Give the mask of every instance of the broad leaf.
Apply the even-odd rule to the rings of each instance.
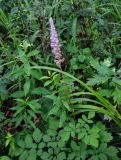
[[[34,130],[36,131],[33,132],[33,138],[36,143],[39,143],[42,137],[42,133],[41,132],[38,128]]]

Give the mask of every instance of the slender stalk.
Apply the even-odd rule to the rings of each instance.
[[[121,119],[121,116],[118,112],[109,101],[104,98],[98,93],[88,86],[83,82],[77,78],[70,74],[59,69],[54,68],[45,66],[34,66],[30,68],[33,69],[38,69],[49,70],[53,71],[58,72],[71,78],[78,82],[79,84],[85,88],[90,92],[99,100],[100,100],[100,101],[103,105],[103,106],[109,110],[109,111],[113,111],[111,112],[116,115]]]
[[[70,74],[59,69],[54,68],[45,66],[34,66],[30,68],[32,69],[36,69],[51,70],[57,72],[58,72],[69,77],[73,79],[79,83],[89,91],[95,96],[106,106],[110,106],[110,109],[113,107],[111,103],[104,98],[98,93],[96,92],[88,86],[83,82],[77,78]]]
[[[99,99],[100,101],[107,110],[103,109],[104,108],[98,107],[96,108],[98,112],[100,112],[104,114],[107,114],[109,116],[121,127],[121,117],[120,113],[116,110],[110,102],[104,98],[98,93],[88,86],[83,82],[77,78],[70,74],[59,69],[53,68],[46,66],[32,66],[31,69],[36,69],[49,70],[61,73],[63,75],[65,75],[73,79],[79,83],[79,84],[85,88],[90,92],[96,97],[97,97],[98,101]]]

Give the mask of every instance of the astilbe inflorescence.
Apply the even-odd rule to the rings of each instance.
[[[56,64],[60,69],[61,67],[61,65],[64,60],[65,59],[62,59],[61,51],[60,46],[61,46],[59,42],[58,36],[56,31],[52,17],[51,17],[49,21],[50,25],[50,33],[51,47],[53,50],[54,55],[55,59],[56,60],[54,60]]]

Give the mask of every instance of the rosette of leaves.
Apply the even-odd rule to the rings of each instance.
[[[67,123],[63,129],[59,132],[61,139],[62,142],[71,141],[69,144],[68,148],[70,148],[68,155],[68,160],[80,160],[78,159],[85,160],[87,157],[90,158],[92,154],[92,157],[90,160],[99,160],[105,159],[108,160],[108,159],[112,160],[114,159],[118,159],[117,152],[118,154],[118,150],[113,146],[109,146],[108,144],[112,139],[112,138],[111,134],[106,131],[106,127],[100,122],[96,122],[98,123],[94,124],[93,119],[95,114],[92,112],[90,112],[87,117],[84,115],[82,115],[82,118],[78,119],[77,123],[75,120],[71,119],[71,122]],[[110,149],[112,151],[111,156],[109,153]],[[101,146],[104,146],[105,150],[101,149],[104,148]]]
[[[23,134],[24,135],[19,136],[15,139],[16,144],[14,150],[10,153],[11,157],[18,157],[19,160],[30,160],[28,159],[34,160],[38,159],[43,160],[76,160],[85,160],[90,157],[90,160],[103,160],[101,159],[108,160],[118,160],[118,155],[117,157],[118,150],[113,146],[109,146],[108,142],[111,142],[112,138],[111,134],[106,131],[106,127],[100,122],[94,123],[93,120],[95,113],[91,112],[87,115],[89,116],[82,115],[82,118],[78,119],[79,120],[70,119],[70,121],[66,121],[64,127],[59,128],[59,121],[54,121],[54,117],[51,124],[50,122],[49,124],[49,128],[48,128],[46,133],[45,134],[40,131],[41,130],[37,128],[32,132],[28,134],[28,132]]]
[[[70,149],[68,155],[67,160],[85,160],[88,156],[88,149],[86,144],[77,142],[77,141],[72,140],[70,143]]]
[[[18,157],[19,160],[36,160],[37,158],[43,150],[42,151],[43,147],[44,149],[45,143],[42,142],[42,137],[43,135],[41,131],[37,128],[36,128],[32,134],[27,134],[29,133],[25,134],[24,132],[24,136],[18,136],[16,139],[16,146],[14,151],[11,156],[14,157]]]
[[[10,153],[11,157],[18,157],[19,160],[34,160],[38,159],[45,160],[66,160],[65,144],[61,143],[60,141],[60,137],[55,130],[51,129],[49,129],[47,130],[47,134],[43,134],[37,127],[32,134],[25,134],[25,136],[21,137],[17,137],[16,142],[16,146],[14,150]]]
[[[26,124],[24,125],[29,125],[27,126],[31,125],[34,129],[35,127],[35,123],[34,125],[33,119],[37,118],[36,114],[40,114],[41,112],[41,104],[37,101],[39,100],[30,100],[17,98],[16,101],[16,106],[14,106],[11,110],[15,111],[14,112],[13,116],[14,118],[13,122],[14,121],[17,127],[18,126],[22,123],[22,121]]]
[[[64,129],[60,131],[61,139],[62,141],[66,141],[71,137],[78,140],[79,141],[81,141],[87,145],[91,145],[90,146],[98,148],[98,147],[101,141],[102,142],[108,142],[113,139],[112,138],[111,134],[106,131],[104,125],[100,122],[95,123],[97,124],[93,124],[93,120],[92,119],[94,116],[95,115],[94,112],[90,112],[87,117],[84,115],[83,114],[81,119],[78,119],[77,123],[75,120],[71,119],[71,122],[67,123],[64,128]]]
[[[45,149],[44,147],[44,152],[42,153],[40,157],[41,157],[42,160],[47,160],[45,159],[54,160],[66,160],[66,144],[61,141],[61,139],[60,135],[58,135],[57,131],[52,129],[48,129],[47,132],[47,134],[43,136],[43,141],[46,145]]]
[[[107,143],[101,143],[99,147],[97,149],[93,149],[95,148],[89,150],[88,153],[88,154],[90,158],[89,160],[115,160],[113,159],[118,160],[119,160],[118,155],[117,157],[118,151],[114,146],[110,146],[108,147]]]

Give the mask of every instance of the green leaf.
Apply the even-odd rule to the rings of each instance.
[[[66,155],[65,152],[61,152],[57,155],[57,159],[60,160],[65,160],[66,159]]]
[[[82,115],[82,119],[86,122],[88,123],[88,120],[86,116],[84,115]]]
[[[50,155],[53,155],[53,150],[54,149],[50,148],[49,147],[48,152]]]
[[[103,76],[107,75],[108,76],[112,75],[113,74],[112,70],[108,67],[105,65],[103,64],[97,67],[97,69],[98,73]]]
[[[25,147],[25,142],[22,140],[18,140],[17,143],[17,145],[24,149]]]
[[[87,84],[89,85],[93,85],[92,86],[96,84],[102,84],[106,83],[109,79],[109,77],[105,75],[104,76],[96,74],[93,78],[90,78]]]
[[[117,87],[112,94],[113,98],[115,103],[120,104],[121,104],[121,89],[117,89]]]
[[[58,147],[60,148],[64,148],[66,146],[64,141],[60,140],[59,142],[58,140]]]
[[[0,160],[12,160],[7,156],[2,156],[1,155]]]
[[[41,155],[42,160],[44,160],[48,159],[50,155],[46,152],[43,152]]]
[[[102,142],[106,142],[106,143],[111,141],[113,138],[110,133],[107,132],[102,130],[100,133],[101,140]]]
[[[90,136],[90,140],[89,143],[92,147],[93,146],[97,148],[99,144],[99,143],[98,139],[94,137],[94,135]]]
[[[73,160],[75,158],[76,154],[75,152],[72,152],[68,154],[68,158],[66,159],[70,160]]]
[[[70,107],[67,101],[66,100],[62,100],[62,102],[65,108],[69,111],[70,111]]]
[[[41,87],[37,87],[39,88],[34,88],[31,93],[33,94],[42,95],[47,95],[51,93],[46,89]]]
[[[95,124],[89,131],[89,132],[91,135],[95,135],[96,138],[100,137],[99,136],[99,131],[101,130],[98,125],[99,124]]]
[[[24,87],[24,91],[25,97],[29,92],[30,88],[30,84],[31,84],[30,80],[29,80],[25,82]]]
[[[116,83],[117,85],[121,86],[121,80],[117,78],[114,77],[112,80],[112,82]]]
[[[102,160],[108,160],[108,158],[104,153],[100,153],[99,155],[99,159]]]
[[[49,120],[49,128],[55,130],[57,130],[59,127],[59,120],[58,120],[54,118],[50,117]]]
[[[44,87],[45,87],[51,84],[52,82],[52,80],[49,80],[44,83]]]
[[[43,141],[46,142],[47,142],[51,141],[51,137],[48,135],[44,135],[43,137]]]
[[[60,132],[61,139],[63,142],[67,141],[70,137],[70,132],[64,131],[64,130]]]
[[[104,153],[106,151],[107,147],[107,143],[101,143],[99,149],[100,153]]]
[[[33,144],[32,136],[29,134],[27,136],[26,134],[25,141],[26,148],[32,148]]]
[[[80,157],[76,157],[75,160],[80,160]]]
[[[107,98],[111,97],[112,91],[113,90],[105,89],[101,89],[101,91],[100,89],[98,93],[101,94],[101,95],[106,97]]]
[[[33,143],[32,149],[37,149],[38,145],[39,144]]]
[[[11,95],[11,97],[17,98],[21,98],[24,97],[24,92],[22,91],[15,91],[17,92],[13,92]]]
[[[88,117],[88,119],[91,119],[95,117],[95,112],[89,112]]]
[[[83,50],[83,54],[89,55],[90,53],[91,55],[91,49],[89,48],[84,48]]]
[[[40,142],[42,143],[39,143],[38,148],[41,149],[47,146],[46,145],[44,142]]]
[[[80,132],[78,135],[78,139],[82,139],[85,135],[85,132]]]
[[[76,38],[77,32],[76,34],[77,28],[76,30],[77,24],[77,18],[74,18],[72,25],[72,29],[71,32],[72,30],[72,35],[75,43],[76,40]]]
[[[40,77],[39,80],[46,80],[51,78],[47,76],[42,76],[44,77]]]
[[[28,61],[27,60],[24,64],[24,70],[27,75],[30,76],[31,72],[31,70],[30,65]]]
[[[52,108],[48,114],[48,116],[56,114],[59,110],[59,107],[56,106]]]
[[[28,120],[28,122],[32,128],[33,126],[34,130],[36,127],[35,123],[31,120]]]
[[[23,152],[24,150],[22,148],[18,148],[17,146],[16,151],[15,153],[14,151],[14,156],[16,157],[20,156]]]
[[[20,155],[19,160],[27,160],[28,154],[28,152],[26,151],[22,151],[24,152]]]
[[[42,134],[40,130],[39,130],[37,127],[33,133],[33,138],[36,143],[39,143],[42,138]]]
[[[58,143],[54,141],[56,140],[55,137],[53,137],[52,140],[53,141],[55,142],[50,142],[50,146],[54,149],[56,149],[58,144]]]
[[[36,50],[32,50],[34,51],[29,52],[27,56],[27,57],[31,57],[39,54],[40,51]]]
[[[27,103],[30,108],[35,112],[40,110],[41,106],[41,104],[36,101],[38,100],[33,100]]]
[[[88,145],[90,145],[90,136],[88,135],[86,136],[85,136],[83,140],[85,144],[86,143]]]
[[[32,110],[27,110],[27,112],[30,116],[31,117],[35,118],[36,119],[37,118],[36,114],[36,110],[35,112]]]
[[[83,63],[85,61],[86,57],[87,56],[81,54],[77,56],[79,57],[78,58],[81,63]]]
[[[24,71],[29,77],[31,73],[30,65],[27,57],[25,53],[25,52],[20,49],[18,49],[19,54],[21,62],[22,61],[24,65]]]
[[[18,51],[20,59],[24,64],[28,59],[26,56],[25,52],[19,48]]]
[[[60,120],[59,125],[60,129],[62,127],[67,117],[66,118],[66,113],[67,112],[63,111],[60,116]]]
[[[4,113],[0,112],[0,121],[4,119],[5,118]]]
[[[40,156],[41,156],[41,155],[43,151],[44,150],[40,149],[37,151],[37,155]]]
[[[78,52],[78,48],[74,46],[71,44],[67,44],[67,51],[71,53],[77,53]]]
[[[56,136],[57,135],[57,131],[52,129],[48,129],[47,132],[49,136]]]
[[[91,160],[99,160],[99,159],[98,155],[93,155],[91,158]]]
[[[76,151],[78,147],[75,141],[71,141],[71,147],[73,151]]]
[[[54,85],[58,85],[60,81],[60,74],[55,74],[53,77]]]
[[[37,155],[36,150],[32,149],[34,150],[32,150],[29,152],[29,156],[28,156],[27,160],[36,160],[37,159]]]
[[[0,7],[0,20],[2,25],[8,30],[10,30],[10,26],[11,26],[10,22],[8,18],[2,9]]]
[[[40,77],[42,77],[42,72],[37,70],[31,70],[31,73],[32,77],[38,80],[40,80]]]
[[[110,148],[109,146],[105,152],[106,154],[107,155],[112,158],[113,157],[117,157],[118,149],[117,151],[116,147],[110,146]]]

